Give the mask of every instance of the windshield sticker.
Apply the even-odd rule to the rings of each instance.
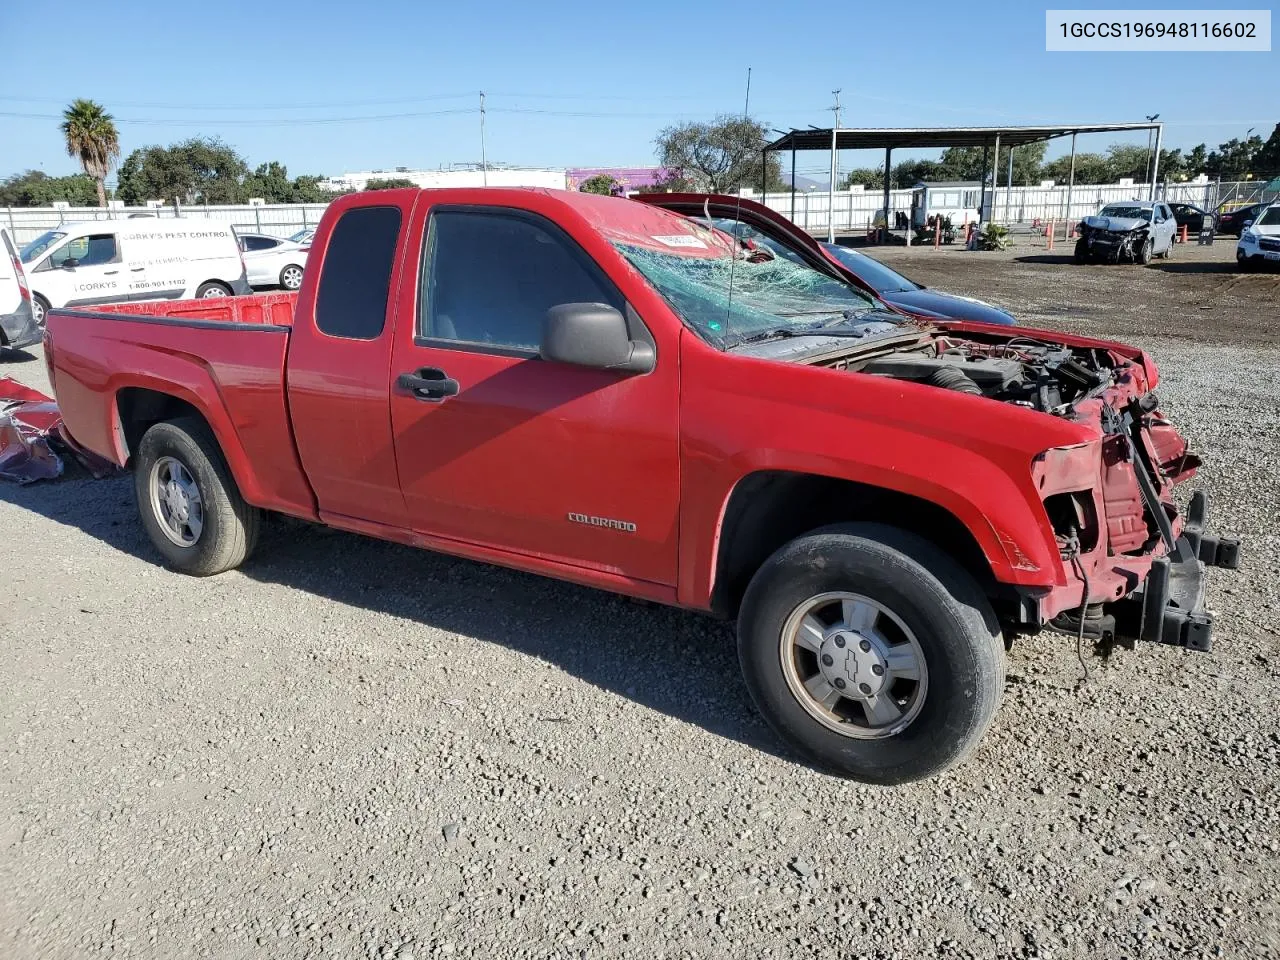
[[[676,248],[688,248],[707,249],[707,244],[697,237],[689,235],[653,235],[652,239],[669,247]]]

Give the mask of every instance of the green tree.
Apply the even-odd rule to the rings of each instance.
[[[847,190],[856,185],[862,185],[869,189],[883,190],[884,181],[884,172],[882,167],[876,168],[868,167],[864,168],[856,168],[848,172],[840,183],[840,189]]]
[[[1254,174],[1260,178],[1272,178],[1280,176],[1280,123],[1277,123],[1269,138],[1253,156]]]
[[[671,182],[679,181],[679,186],[715,193],[728,193],[744,188],[760,189],[763,171],[766,175],[765,186],[770,192],[790,189],[782,178],[780,163],[776,155],[770,155],[767,170],[762,171],[762,150],[767,141],[765,124],[746,117],[721,115],[711,122],[695,122],[664,128],[654,140],[660,165],[674,173]]]
[[[320,185],[322,177],[314,175],[299,175],[293,182],[293,202],[304,203],[312,203],[329,202],[340,194],[336,192],[323,189]]]
[[[247,176],[247,164],[235,150],[218,139],[206,138],[194,138],[168,147],[151,146],[134,150],[119,168],[117,194],[128,203],[135,204],[151,199],[178,200],[187,203],[223,204],[240,202],[245,196],[242,182]]]
[[[402,188],[412,188],[417,186],[413,181],[407,178],[372,178],[367,183],[364,190],[378,190]]]
[[[588,178],[580,184],[578,191],[588,193],[609,196],[615,195],[621,192],[621,186],[616,179],[609,175],[601,173]]]
[[[1183,162],[1183,171],[1187,178],[1193,178],[1207,172],[1207,161],[1208,157],[1206,145],[1202,143],[1193,148],[1186,156]]]
[[[926,160],[908,160],[893,166],[891,172],[892,186],[899,188],[911,187],[920,182],[935,181],[949,178],[943,174],[941,165],[938,161]]]
[[[1218,177],[1224,180],[1242,180],[1249,174],[1253,173],[1254,159],[1262,150],[1263,142],[1260,136],[1253,135],[1242,141],[1235,137],[1219,145],[1218,150],[1209,152],[1206,162],[1206,172],[1211,176]]]
[[[1076,153],[1074,182],[1081,184],[1102,184],[1110,181],[1110,168],[1106,157],[1096,153]],[[1041,169],[1041,178],[1052,179],[1058,183],[1068,183],[1071,175],[1071,164],[1069,155],[1047,162]]]
[[[946,180],[981,180],[990,178],[992,166],[992,152],[981,147],[953,147],[944,151],[938,166],[935,179]],[[1047,145],[1044,141],[1014,148],[1013,182],[1017,184],[1036,183],[1041,179],[1041,170]],[[998,169],[1002,186],[1008,175],[1009,148],[1002,146],[995,164]]]
[[[246,176],[242,183],[242,192],[245,198],[260,198],[269,203],[288,203],[294,200],[294,185],[289,179],[286,166],[274,161],[260,165],[251,173]]]
[[[55,202],[65,202],[75,206],[93,206],[97,201],[97,183],[85,173],[61,177],[50,177],[39,170],[29,170],[24,173],[12,176],[0,183],[0,206],[25,207],[48,206]]]
[[[1150,156],[1146,145],[1134,144],[1116,144],[1109,145],[1107,152],[1107,159],[1109,171],[1109,179],[1114,182],[1122,178],[1132,178],[1136,183],[1146,182],[1150,176]]]
[[[98,103],[85,99],[75,99],[64,111],[60,129],[64,136],[68,155],[79,160],[84,173],[95,181],[99,207],[106,207],[105,179],[111,167],[120,155],[119,138],[112,116]]]

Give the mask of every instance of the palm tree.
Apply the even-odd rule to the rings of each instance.
[[[102,105],[86,99],[77,99],[70,104],[63,114],[64,119],[60,127],[65,137],[68,154],[72,157],[78,158],[84,172],[95,180],[100,207],[106,207],[105,180],[108,171],[120,155],[118,134],[112,116],[106,112]]]

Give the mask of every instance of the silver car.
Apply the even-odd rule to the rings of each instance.
[[[1081,263],[1096,260],[1147,264],[1154,256],[1171,257],[1176,240],[1177,224],[1173,212],[1165,202],[1135,201],[1109,203],[1095,216],[1086,217],[1078,227],[1079,237],[1075,249],[1075,261]]]
[[[250,285],[255,287],[278,286],[294,292],[300,288],[309,251],[309,244],[305,246],[290,240],[254,233],[242,233],[238,235]]]

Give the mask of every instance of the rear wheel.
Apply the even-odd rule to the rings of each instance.
[[[874,783],[895,784],[934,775],[970,754],[992,721],[1004,687],[1004,649],[997,620],[979,586],[952,559],[921,538],[878,524],[847,524],[815,532],[787,544],[766,561],[750,583],[739,617],[739,655],[746,683],[758,708],[779,736],[810,760],[845,776]]]
[[[186,573],[202,576],[220,573],[238,566],[251,552],[258,537],[260,511],[244,502],[211,431],[200,419],[184,418],[153,425],[144,435],[138,447],[134,479],[136,499],[142,523],[152,541],[169,566]]]
[[[196,298],[230,297],[232,294],[230,287],[218,281],[211,281],[200,285],[196,292]]]
[[[49,302],[39,294],[33,294],[31,302],[31,307],[34,321],[42,330],[46,324],[47,313],[50,308]]]
[[[285,289],[291,291],[295,291],[299,289],[301,285],[303,276],[303,268],[297,265],[291,264],[283,268],[280,274],[279,279],[280,285]]]

